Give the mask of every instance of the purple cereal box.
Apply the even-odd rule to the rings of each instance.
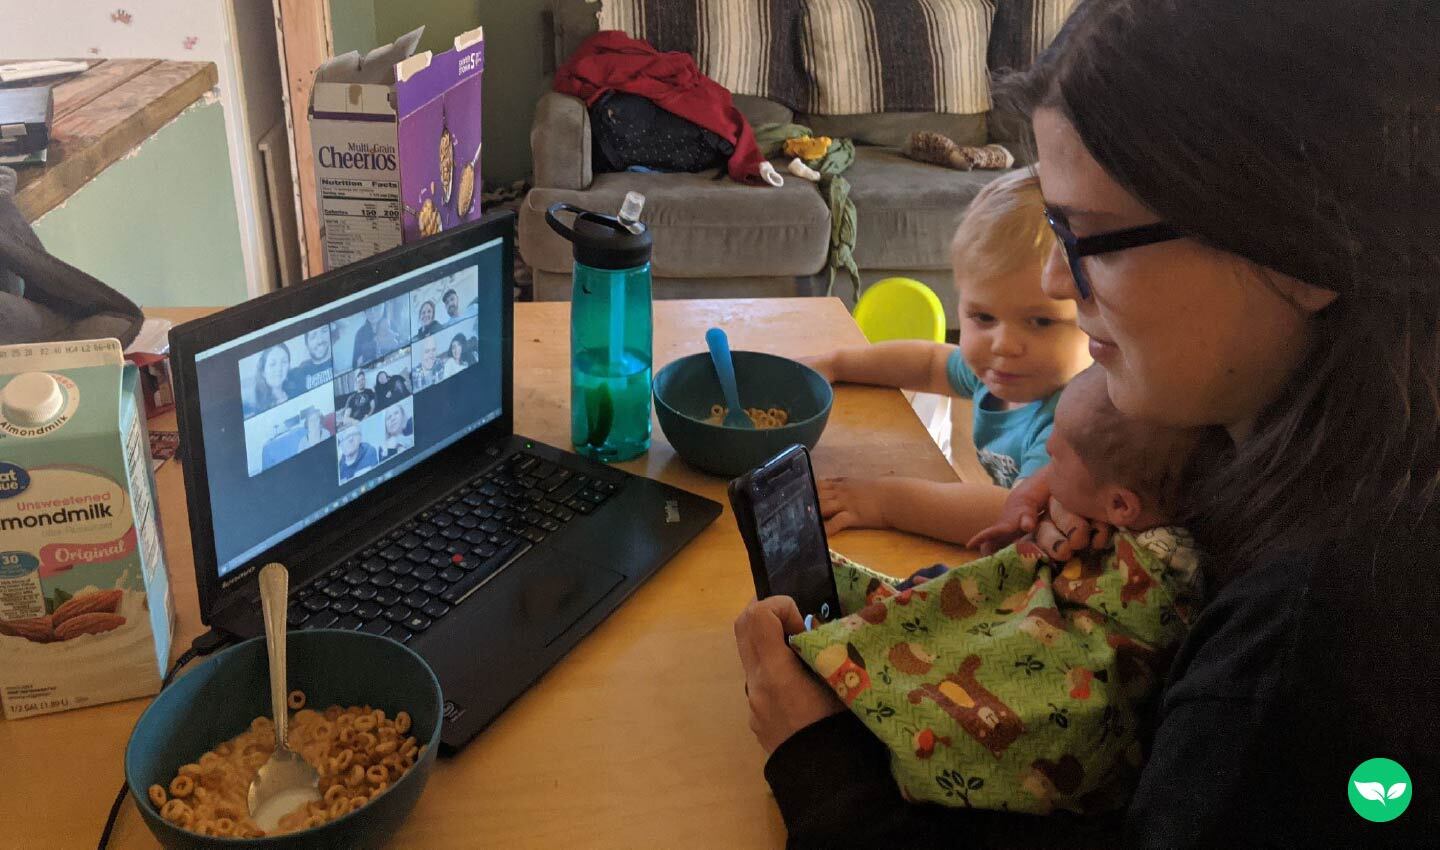
[[[455,39],[456,49],[435,55],[419,54],[397,65],[396,97],[403,241],[409,242],[481,217],[480,186],[482,75],[484,64],[483,31],[476,30]]]
[[[330,59],[317,70],[309,112],[316,181],[315,192],[326,269],[333,269],[480,217],[481,84],[484,61],[483,29],[476,29],[456,37],[453,51],[412,55],[423,33],[418,29],[361,57],[356,51]]]

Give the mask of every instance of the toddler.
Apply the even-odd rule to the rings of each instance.
[[[952,259],[959,302],[960,346],[918,341],[898,341],[838,350],[806,361],[829,380],[889,386],[973,399],[973,442],[992,483],[940,483],[897,477],[819,481],[820,503],[830,534],[848,527],[889,527],[962,543],[994,522],[1011,487],[1049,462],[1046,446],[1060,389],[1090,363],[1087,337],[1077,328],[1075,302],[1050,299],[1041,289],[1041,270],[1055,239],[1045,219],[1038,180],[1027,171],[1014,171],[986,185],[969,206],[952,243]]]

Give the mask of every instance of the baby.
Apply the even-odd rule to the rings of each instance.
[[[1126,419],[1110,404],[1103,372],[1093,368],[1074,378],[1061,395],[1049,444],[1053,499],[1072,513],[1118,526],[1113,548],[1054,563],[1028,538],[1000,552],[947,571],[929,569],[902,583],[831,555],[845,617],[790,639],[793,647],[891,751],[893,776],[908,799],[945,805],[1046,813],[1058,808],[1088,814],[1121,807],[1133,789],[1141,759],[1138,729],[1170,655],[1181,640],[1201,597],[1193,542],[1185,532],[1165,526],[1173,519],[1187,461],[1196,448],[1197,432],[1160,427]]]

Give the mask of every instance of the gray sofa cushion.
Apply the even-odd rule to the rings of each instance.
[[[949,267],[949,244],[964,209],[983,186],[1004,172],[996,171],[958,171],[912,161],[890,148],[858,147],[855,163],[845,174],[851,185],[851,198],[857,206],[858,232],[854,256],[860,268],[919,269],[941,269]]]
[[[647,199],[642,219],[654,235],[653,275],[660,278],[805,276],[819,271],[825,263],[829,244],[829,213],[814,185],[802,180],[789,179],[783,188],[745,186],[726,179],[715,180],[715,170],[696,174],[655,174],[621,173],[596,174],[588,192],[536,188],[527,195],[521,211],[520,250],[527,263],[545,272],[566,273],[573,267],[572,247],[547,226],[543,216],[548,205],[562,201],[607,214],[618,210],[627,191],[640,191]]]
[[[912,132],[922,130],[938,132],[954,140],[957,144],[977,146],[987,143],[987,113],[967,114],[896,112],[887,113],[834,116],[802,115],[796,116],[796,123],[809,127],[818,135],[851,139],[859,145],[902,147]]]
[[[760,97],[747,95],[733,95],[734,104],[754,128],[766,124],[788,124],[794,121],[794,113],[789,108],[775,101]]]
[[[592,181],[592,139],[589,112],[579,98],[548,91],[538,101],[530,136],[534,178],[533,186],[579,190],[588,188]]]

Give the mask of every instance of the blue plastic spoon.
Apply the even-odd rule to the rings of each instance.
[[[711,328],[706,333],[706,340],[726,403],[727,411],[722,424],[728,427],[746,429],[754,429],[754,425],[749,416],[740,405],[737,382],[731,353],[726,333],[721,328]]]

